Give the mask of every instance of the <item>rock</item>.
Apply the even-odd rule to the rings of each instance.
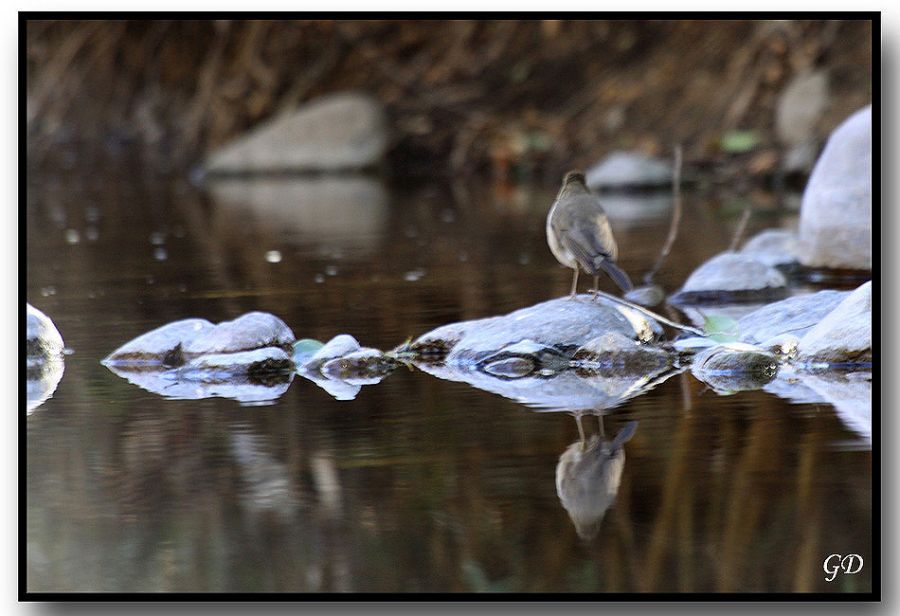
[[[872,218],[872,157],[872,128],[871,105],[853,114],[832,133],[813,171],[803,196],[799,228],[799,259],[804,266],[821,268],[872,270],[871,226]]]
[[[595,300],[587,295],[582,295],[573,300],[567,298],[555,299],[518,310],[504,316],[470,322],[458,326],[441,328],[425,335],[414,343],[411,348],[450,348],[445,361],[477,364],[516,344],[526,340],[542,349],[554,349],[556,353],[569,357],[582,345],[604,333],[617,332],[628,338],[644,341],[654,340],[663,333],[660,325],[633,309],[603,298]],[[443,340],[436,334],[441,329],[449,340]]]
[[[640,343],[619,333],[614,332],[604,334],[590,341],[578,349],[573,356],[573,363],[579,370],[594,373],[623,374],[645,374],[658,372],[669,367],[673,359],[667,352],[653,345]]]
[[[821,320],[806,332],[801,339],[798,348],[799,360],[809,363],[842,364],[864,364],[872,362],[872,283],[869,281],[857,288]]]
[[[64,348],[63,340],[58,330],[49,317],[26,302],[26,356],[29,362],[48,360],[52,358],[61,359]]]
[[[625,299],[633,303],[650,308],[654,307],[662,303],[665,299],[665,293],[662,288],[657,285],[646,285],[648,286],[637,287],[628,292],[624,296]]]
[[[672,168],[669,163],[637,152],[618,151],[609,155],[589,169],[586,174],[586,184],[593,189],[615,189],[666,186],[670,185],[672,181]]]
[[[231,321],[224,321],[210,329],[205,330],[194,338],[186,341],[181,347],[186,356],[208,354],[233,353],[273,347],[291,351],[295,338],[290,328],[280,319],[269,313],[257,312],[249,312]]]
[[[778,371],[779,363],[775,356],[758,347],[741,343],[728,343],[701,350],[694,358],[691,368],[692,374],[699,380],[707,384],[719,394],[728,394],[738,391],[759,389],[774,379]]]
[[[785,276],[776,269],[749,255],[732,252],[723,252],[711,258],[692,273],[678,292],[669,298],[669,302],[675,304],[739,303],[783,298],[787,293]]]
[[[187,342],[209,331],[215,327],[212,323],[204,319],[186,319],[167,324],[135,338],[117,349],[104,359],[101,363],[107,366],[116,365],[138,365],[142,364],[151,365],[182,365],[185,361],[180,351]]]
[[[638,422],[633,421],[628,423],[611,442],[594,434],[584,443],[579,441],[570,445],[560,457],[556,470],[556,484],[557,494],[563,507],[569,515],[579,536],[584,540],[593,539],[599,533],[601,521],[617,495],[625,462],[624,444],[633,436]]]
[[[105,365],[132,366],[161,366],[178,367],[199,356],[242,352],[268,348],[275,348],[291,351],[295,336],[285,323],[270,313],[250,312],[232,321],[225,321],[215,325],[204,319],[187,319],[170,323],[137,337],[114,351],[101,362]]]
[[[387,145],[387,122],[383,107],[373,98],[364,94],[349,92],[325,96],[304,105],[294,111],[271,119],[213,153],[204,165],[209,173],[240,173],[356,170],[374,166],[381,160]]]
[[[225,216],[232,216],[237,220],[252,219],[255,227],[269,232],[295,235],[305,243],[315,244],[330,251],[338,249],[349,255],[372,255],[382,246],[385,234],[389,232],[389,207],[387,191],[380,180],[364,175],[341,174],[317,176],[293,176],[215,177],[208,182],[209,192]]]
[[[293,372],[294,364],[290,355],[280,348],[274,347],[268,347],[249,351],[204,355],[192,360],[177,370],[176,375],[179,380],[198,380],[203,381],[226,380],[236,377],[246,377],[253,379],[265,380],[272,375]]]
[[[799,295],[766,305],[738,319],[738,329],[741,341],[748,343],[766,346],[770,340],[785,333],[800,337],[820,321],[849,296],[850,292],[825,290],[814,293]]]
[[[781,143],[787,146],[796,146],[813,140],[816,126],[828,102],[828,78],[824,70],[802,72],[795,75],[783,90],[776,105],[775,123],[776,133]]]
[[[473,329],[483,326],[488,322],[503,317],[489,317],[487,318],[453,323],[441,326],[421,336],[410,344],[397,349],[397,354],[407,354],[420,361],[442,361],[457,344]]]
[[[797,262],[797,238],[796,233],[782,229],[768,229],[748,239],[740,250],[740,254],[749,256],[768,266],[775,267],[791,264]]]
[[[303,366],[306,370],[318,370],[328,361],[358,351],[362,348],[359,343],[353,336],[346,334],[342,334],[332,338],[314,354],[309,359]]]

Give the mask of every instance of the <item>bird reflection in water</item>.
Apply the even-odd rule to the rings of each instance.
[[[560,457],[556,470],[556,490],[562,505],[569,515],[580,538],[587,541],[597,536],[604,514],[614,501],[618,491],[625,462],[624,444],[633,437],[637,425],[637,421],[629,421],[611,441],[606,438],[602,415],[598,415],[599,432],[586,438],[582,423],[582,414],[578,412],[575,416],[580,437],[579,441],[571,444]]]

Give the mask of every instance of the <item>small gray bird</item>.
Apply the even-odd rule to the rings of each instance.
[[[571,298],[576,296],[579,267],[594,277],[594,290],[598,289],[600,270],[604,270],[625,293],[633,289],[629,277],[615,262],[619,253],[609,222],[597,196],[591,193],[586,184],[584,175],[577,171],[570,171],[565,177],[561,188],[548,214],[546,230],[549,248],[560,263],[574,270]]]

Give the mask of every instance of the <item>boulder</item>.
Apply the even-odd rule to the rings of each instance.
[[[782,164],[783,170],[787,172],[807,172],[812,165],[815,155],[816,127],[828,103],[828,77],[824,70],[802,71],[793,77],[782,92],[776,105],[775,123],[776,135],[787,151]]]
[[[738,391],[759,389],[774,379],[778,372],[779,362],[775,356],[758,347],[741,343],[729,343],[703,349],[695,356],[691,365],[691,372],[699,380],[707,384],[719,394],[728,394]]]
[[[872,128],[871,105],[853,114],[833,132],[813,170],[803,196],[800,218],[798,251],[800,262],[805,266],[819,268],[871,270],[872,264]]]
[[[575,352],[572,362],[579,370],[594,373],[619,374],[632,374],[637,375],[655,373],[672,366],[674,357],[662,349],[654,345],[641,343],[616,332],[611,332],[602,335],[588,342]]]
[[[424,335],[410,345],[410,349],[446,351],[445,361],[449,362],[478,364],[488,358],[501,359],[496,354],[525,341],[533,348],[568,358],[581,346],[605,333],[616,332],[631,340],[649,341],[657,339],[662,333],[661,325],[637,311],[602,297],[595,299],[588,295],[579,295],[575,299],[563,298],[551,300],[512,312],[507,315],[445,326]],[[527,354],[518,349],[518,355]]]
[[[798,347],[799,360],[808,363],[843,364],[866,364],[872,362],[872,282],[870,281],[857,288],[822,319],[807,331],[800,340]]]
[[[593,189],[617,189],[666,186],[671,185],[673,173],[671,165],[665,161],[650,157],[642,153],[636,152],[618,151],[610,154],[601,161],[589,168],[586,174],[586,184]]]
[[[386,116],[381,104],[369,95],[349,92],[325,96],[302,106],[296,110],[273,118],[209,155],[205,167],[208,172],[214,174],[327,171],[356,170],[374,166],[381,160],[388,142]]]
[[[182,349],[186,356],[209,354],[234,353],[272,347],[290,351],[295,340],[293,332],[282,320],[272,314],[260,312],[249,312],[231,321],[224,321],[213,327],[206,329],[196,336],[184,342]]]
[[[850,292],[831,290],[824,290],[819,292],[795,296],[763,306],[738,319],[738,329],[741,341],[752,344],[767,346],[769,340],[785,334],[789,334],[800,337],[823,319],[843,301],[849,296]]]
[[[715,256],[704,263],[692,273],[678,292],[669,298],[669,302],[675,304],[731,303],[754,302],[782,298],[787,294],[786,279],[783,274],[773,267],[762,262],[750,255],[726,251]]]

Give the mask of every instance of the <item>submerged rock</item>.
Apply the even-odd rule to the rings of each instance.
[[[769,229],[759,233],[746,241],[741,249],[740,254],[749,256],[766,265],[772,267],[785,266],[797,262],[798,241],[796,233],[783,229]]]
[[[586,173],[586,184],[593,189],[615,189],[669,186],[672,181],[672,167],[668,162],[637,152],[618,151],[611,154],[598,163],[588,169]]]
[[[810,363],[841,364],[864,364],[872,362],[872,282],[868,281],[847,296],[830,312],[803,335],[798,346],[799,360]]]
[[[781,272],[749,255],[732,252],[723,252],[710,259],[693,272],[678,292],[669,298],[669,302],[675,304],[730,303],[753,302],[783,298],[787,292],[787,281]]]
[[[605,333],[616,332],[630,339],[645,341],[655,340],[661,335],[662,329],[659,324],[635,310],[601,297],[595,300],[590,295],[580,295],[575,299],[563,298],[551,300],[518,310],[501,317],[495,317],[445,326],[424,335],[410,345],[410,349],[437,350],[446,353],[445,361],[452,362],[477,364],[492,356],[498,359],[497,354],[525,341],[546,354],[555,354],[569,358],[579,347]]]
[[[832,133],[811,175],[802,200],[799,229],[799,257],[802,264],[811,267],[870,270],[872,266],[872,191],[872,117],[870,105],[853,114]]]
[[[728,343],[704,349],[697,353],[691,366],[692,374],[699,380],[713,388],[717,393],[726,394],[738,391],[759,389],[774,379],[778,372],[779,362],[774,355],[754,346],[741,343]]]
[[[556,491],[562,505],[569,515],[579,536],[586,541],[592,539],[598,534],[603,517],[614,501],[618,491],[625,462],[624,444],[633,437],[638,422],[630,421],[611,442],[598,435],[593,435],[585,442],[578,441],[569,446],[561,456],[556,468]]]
[[[292,112],[275,117],[221,148],[210,156],[205,167],[211,173],[282,172],[354,170],[373,166],[381,160],[387,145],[387,124],[385,112],[378,101],[365,94],[348,92],[325,96],[304,105]]]
[[[814,293],[801,295],[792,297],[763,306],[738,319],[738,328],[742,342],[767,346],[769,340],[787,333],[799,337],[818,323],[844,300],[849,296],[850,292],[825,290]]]
[[[57,328],[48,316],[30,304],[26,303],[26,357],[29,362],[61,358],[64,348],[64,342]]]

